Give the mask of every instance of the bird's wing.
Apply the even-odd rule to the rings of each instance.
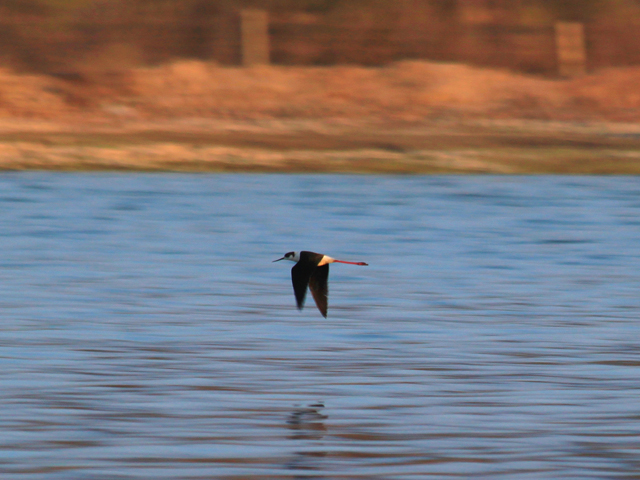
[[[311,271],[306,268],[299,262],[291,269],[293,287],[298,309],[302,309],[304,305],[306,295],[307,287],[309,283],[309,279],[311,275]]]
[[[312,273],[309,280],[309,289],[310,289],[318,309],[325,318],[327,317],[328,299],[328,283],[329,265],[326,264],[315,269]]]

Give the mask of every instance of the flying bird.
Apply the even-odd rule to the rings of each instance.
[[[323,254],[308,251],[292,252],[287,253],[281,258],[273,261],[289,260],[297,263],[291,269],[293,287],[298,309],[302,309],[304,305],[307,289],[308,286],[320,312],[326,319],[328,304],[328,285],[329,263],[342,263],[356,265],[367,266],[368,264],[364,262],[353,262],[338,260]]]

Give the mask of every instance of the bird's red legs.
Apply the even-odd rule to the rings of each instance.
[[[334,262],[339,263],[349,264],[356,265],[364,266],[368,266],[368,264],[364,262],[348,262],[350,261],[335,260],[334,258]]]

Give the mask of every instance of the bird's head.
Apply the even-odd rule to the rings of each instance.
[[[295,252],[291,251],[293,252],[287,252],[282,258],[272,261],[275,262],[283,260],[290,260],[296,262],[300,261],[300,257],[299,252]]]

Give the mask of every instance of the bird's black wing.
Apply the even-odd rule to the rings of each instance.
[[[327,317],[328,301],[328,283],[329,265],[328,264],[315,268],[309,279],[309,289],[310,289],[316,304],[320,312],[325,318]]]
[[[298,309],[302,309],[304,305],[307,288],[312,271],[299,262],[291,270],[293,288],[296,299]]]

